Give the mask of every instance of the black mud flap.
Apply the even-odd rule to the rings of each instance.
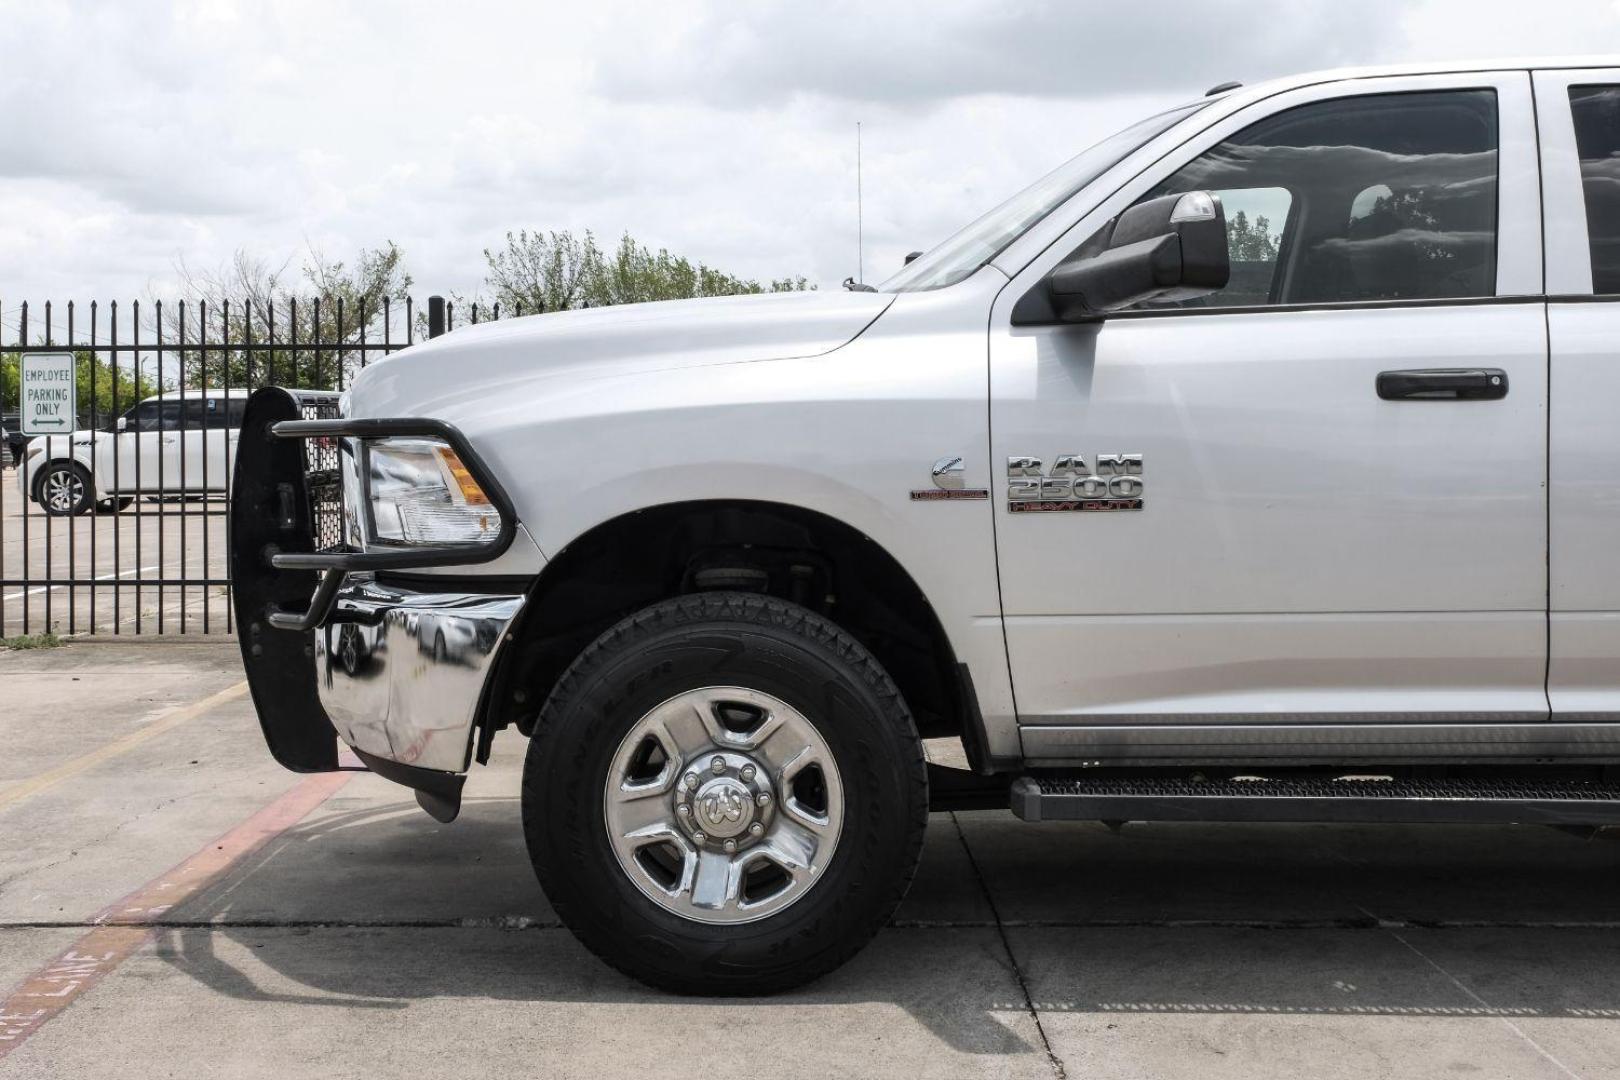
[[[338,770],[338,737],[318,696],[312,634],[272,628],[266,618],[271,610],[307,610],[321,574],[312,570],[277,570],[269,564],[270,552],[309,552],[314,550],[314,530],[306,482],[303,441],[271,438],[268,426],[281,421],[304,419],[299,403],[285,390],[272,387],[256,391],[248,400],[238,443],[230,521],[232,595],[240,646],[252,698],[268,748],[279,763],[295,772],[322,772]]]

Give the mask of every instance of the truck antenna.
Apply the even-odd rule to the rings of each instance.
[[[857,238],[858,256],[856,282],[864,282],[864,242],[863,219],[861,145],[861,122],[857,120]]]

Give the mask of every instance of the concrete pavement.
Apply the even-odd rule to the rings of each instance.
[[[473,773],[462,819],[445,827],[422,814],[407,791],[360,773],[293,826],[237,863],[210,888],[164,914],[144,946],[0,1062],[0,1077],[299,1076],[726,1076],[1513,1077],[1620,1077],[1620,843],[1528,828],[1251,827],[1023,825],[1004,813],[935,814],[917,882],[893,925],[848,966],[803,991],[757,1001],[678,999],[654,993],[602,966],[558,926],[527,865],[517,814],[522,739],[503,734],[491,767]],[[246,699],[239,695],[0,808],[0,995],[74,945],[95,913],[194,854],[301,782],[268,759]],[[0,653],[0,796],[239,682],[234,645],[81,644],[46,652]]]

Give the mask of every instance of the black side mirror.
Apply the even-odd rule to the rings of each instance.
[[[1204,190],[1163,196],[1135,205],[1120,215],[1103,251],[1077,256],[1056,267],[1046,279],[1045,288],[1052,315],[1061,322],[1091,321],[1147,301],[1166,302],[1194,298],[1217,290],[1228,284],[1230,269],[1224,213],[1220,197]]]

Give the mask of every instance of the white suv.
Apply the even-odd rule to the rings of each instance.
[[[29,442],[18,471],[19,489],[53,516],[78,515],[99,504],[115,509],[125,507],[137,496],[203,496],[227,493],[242,415],[250,391],[204,389],[169,392],[143,400],[115,420],[112,431],[77,430],[69,435],[38,436]]]

